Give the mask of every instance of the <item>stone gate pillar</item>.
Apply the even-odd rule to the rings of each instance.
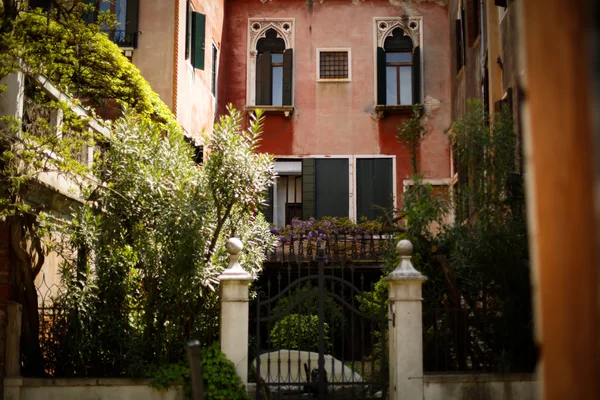
[[[221,295],[221,306],[220,327],[221,349],[227,358],[234,363],[237,372],[245,386],[247,386],[248,374],[248,340],[249,318],[249,292],[248,285],[253,279],[251,275],[242,268],[238,261],[240,252],[243,248],[242,242],[236,238],[231,238],[227,243],[227,250],[229,254],[229,267],[219,276]]]
[[[397,267],[386,279],[389,285],[389,351],[390,377],[389,396],[390,400],[422,400],[424,395],[423,388],[423,349],[422,326],[422,284],[428,279],[415,269],[411,262],[413,247],[410,241],[402,240],[397,244],[397,249],[401,257],[401,261]]]

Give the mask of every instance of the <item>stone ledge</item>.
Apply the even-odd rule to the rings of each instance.
[[[143,379],[137,380],[126,378],[62,378],[58,379],[32,378],[4,378],[4,385],[7,387],[54,387],[75,386],[79,387],[86,386],[147,386],[153,379]]]

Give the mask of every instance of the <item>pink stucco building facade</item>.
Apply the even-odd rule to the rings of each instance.
[[[387,207],[386,198],[394,198],[392,205],[399,206],[405,181],[411,174],[409,153],[396,139],[397,127],[412,114],[412,103],[423,104],[423,122],[427,128],[427,137],[420,150],[419,171],[438,185],[448,183],[450,175],[450,148],[445,132],[450,124],[450,50],[447,9],[443,2],[425,1],[418,2],[327,0],[320,2],[301,0],[227,0],[225,5],[224,46],[220,72],[221,97],[219,101],[221,112],[227,102],[250,113],[254,108],[267,109],[261,150],[276,155],[280,177],[271,198],[273,222],[282,225],[294,216],[304,217],[332,214],[358,219],[362,216],[375,217],[372,200],[377,199]],[[398,83],[390,73],[395,67],[388,61],[379,71],[378,48],[399,55],[402,43],[392,50],[394,35],[410,37],[405,53],[412,53],[412,65],[399,64]],[[291,94],[286,105],[286,65],[283,65],[283,101],[278,99],[276,54],[293,50],[291,65]],[[272,99],[259,98],[265,75],[272,80]],[[379,75],[388,74],[387,99],[378,97]],[[402,78],[403,68],[409,67],[420,79],[408,81],[408,90]],[[271,52],[272,71],[266,75],[259,59]],[[398,84],[396,89],[404,98],[390,101],[390,79]],[[326,63],[342,56],[341,74]],[[343,206],[345,196],[348,204]]]

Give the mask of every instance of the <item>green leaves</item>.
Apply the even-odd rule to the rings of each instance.
[[[271,344],[274,348],[279,349],[319,352],[319,318],[315,315],[291,314],[276,322],[269,335]],[[329,326],[326,322],[324,325],[325,339],[325,352],[329,353],[332,348],[331,339],[329,333]]]

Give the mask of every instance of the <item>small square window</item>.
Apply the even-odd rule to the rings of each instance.
[[[318,60],[317,69],[317,81],[322,82],[346,82],[351,80],[351,53],[349,48],[333,48],[331,49],[317,49],[317,56]]]

